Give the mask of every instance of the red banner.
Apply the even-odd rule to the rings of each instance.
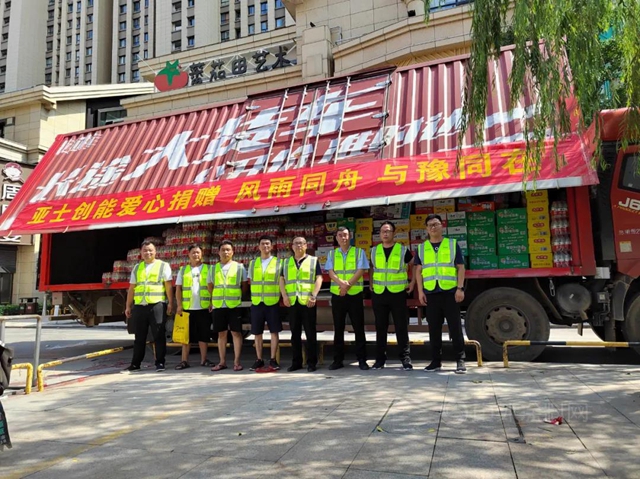
[[[55,201],[44,201],[28,204],[19,212],[12,225],[11,230],[25,233],[82,230],[91,227],[125,226],[130,223],[149,222],[154,220],[185,221],[206,215],[212,217],[247,212],[256,212],[294,206],[333,204],[368,199],[367,204],[376,204],[376,199],[406,195],[416,199],[442,198],[513,191],[522,185],[525,168],[524,150],[511,144],[491,146],[482,151],[469,149],[457,164],[456,151],[415,157],[359,163],[355,162],[318,165],[314,167],[213,182],[199,185],[188,185],[131,192],[108,196],[98,196]],[[575,136],[560,143],[559,154],[564,156],[565,165],[557,170],[553,158],[547,157],[536,174],[532,173],[528,177],[544,187],[571,186],[596,183],[597,179],[583,150],[583,142]]]

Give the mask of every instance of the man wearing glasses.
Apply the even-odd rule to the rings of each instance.
[[[373,247],[371,251],[370,288],[372,292],[372,302],[375,319],[376,331],[376,359],[372,369],[384,369],[387,358],[386,354],[388,335],[389,317],[392,316],[403,370],[409,371],[413,369],[410,357],[410,350],[408,330],[409,314],[407,303],[407,286],[409,292],[413,291],[415,276],[409,285],[407,268],[413,263],[412,253],[408,248],[394,241],[395,225],[389,221],[385,221],[380,228],[380,235],[382,243]]]
[[[464,299],[464,284],[465,272],[464,261],[461,249],[456,240],[443,237],[443,226],[441,217],[436,214],[430,214],[425,221],[429,239],[419,246],[417,255],[415,259],[415,274],[420,302],[424,305],[429,328],[430,341],[432,349],[432,361],[425,369],[426,373],[442,370],[442,326],[446,318],[457,361],[455,373],[460,374],[466,373],[464,343],[460,314],[460,304]]]

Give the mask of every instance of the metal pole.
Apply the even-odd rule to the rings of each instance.
[[[37,317],[36,334],[35,346],[34,351],[34,370],[37,371],[38,369],[40,357],[41,338],[42,328],[42,318],[46,315],[47,297],[45,292],[43,299],[43,305],[42,314]],[[35,385],[36,377],[32,378],[34,379],[33,385]]]
[[[0,320],[0,342],[4,342],[5,338],[5,322],[4,320]]]

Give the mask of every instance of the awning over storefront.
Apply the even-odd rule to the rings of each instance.
[[[485,124],[483,152],[470,146],[474,140],[468,133],[458,168],[456,164],[465,58],[459,58],[396,70],[362,74],[250,97],[245,101],[59,136],[2,217],[0,234],[57,232],[147,224],[266,215],[516,191],[522,190],[524,168],[522,118],[531,115],[533,99],[523,97],[515,110],[509,110],[510,99],[507,84],[512,58],[508,50],[490,68],[491,81],[495,83]],[[550,151],[535,179],[536,188],[574,187],[598,182],[591,164],[591,143],[576,133],[560,141],[558,149],[565,163],[558,169]]]

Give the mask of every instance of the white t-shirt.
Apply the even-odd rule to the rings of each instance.
[[[241,282],[247,282],[247,271],[242,263],[238,263],[238,273],[241,277]],[[209,269],[208,282],[210,284],[215,284],[214,277],[215,279],[215,272],[216,266],[212,264]],[[220,263],[223,276],[226,278],[228,272],[233,262],[231,260],[225,264]],[[227,308],[226,302],[223,301],[222,308]]]
[[[201,307],[200,296],[200,278],[203,265],[195,267],[191,267],[190,274],[192,278],[191,291],[191,300],[190,305],[188,309],[193,310],[199,310],[204,309]],[[185,268],[180,268],[176,280],[176,286],[183,286],[183,273]]]

